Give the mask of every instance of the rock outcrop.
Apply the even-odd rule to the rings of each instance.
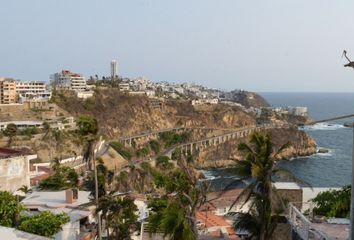
[[[273,129],[268,131],[272,136],[272,140],[274,144],[274,149],[275,151],[281,147],[284,143],[290,142],[291,146],[278,155],[278,159],[289,159],[294,157],[303,156],[308,156],[317,153],[317,146],[315,140],[302,131],[300,131],[295,128],[282,128],[280,129]],[[209,147],[209,148],[199,152],[196,161],[196,166],[199,168],[211,168],[228,167],[234,165],[237,161],[243,158],[242,154],[237,149],[238,144],[242,142],[247,142],[247,137],[242,139],[234,140],[229,141],[222,145]]]

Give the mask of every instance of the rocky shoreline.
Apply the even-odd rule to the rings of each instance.
[[[271,134],[275,149],[279,148],[284,144],[290,141],[291,145],[288,149],[284,150],[278,157],[279,160],[283,160],[306,156],[310,156],[317,153],[318,151],[317,145],[314,139],[308,135],[306,133],[295,128],[282,128],[280,129],[273,129],[266,131]],[[201,169],[222,168],[229,167],[235,165],[237,161],[242,159],[242,155],[237,149],[238,144],[242,142],[247,142],[246,138],[243,139],[230,141],[221,146],[210,147],[200,152],[199,153],[196,160],[196,168]]]

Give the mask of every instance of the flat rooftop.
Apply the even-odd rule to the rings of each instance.
[[[91,199],[89,198],[90,192],[88,191],[78,191],[78,197],[77,201],[71,204],[67,203],[66,200],[66,195],[65,190],[61,191],[37,191],[30,194],[24,199],[21,203],[29,207],[55,208],[74,208],[87,203],[91,202]]]

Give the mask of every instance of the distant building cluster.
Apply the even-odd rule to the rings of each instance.
[[[10,78],[0,78],[0,104],[9,104],[22,103],[28,101],[48,101],[51,97],[51,92],[46,85],[45,82],[35,81],[24,82],[20,81]]]
[[[57,90],[72,90],[76,92],[78,97],[81,98],[87,98],[92,97],[93,93],[89,88],[87,84],[87,82],[85,78],[82,74],[75,73],[70,71],[71,70],[63,70],[60,72],[56,73],[52,75],[51,80],[52,86]]]

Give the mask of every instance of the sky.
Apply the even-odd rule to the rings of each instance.
[[[332,92],[354,92],[354,69],[344,68],[346,61],[341,55],[344,48],[348,51],[348,56],[354,60],[354,1],[348,0],[335,1],[329,0],[179,0],[30,0],[0,0],[0,76],[11,77],[23,80],[49,80],[49,75],[64,69],[69,69],[87,76],[96,75],[110,75],[110,60],[117,59],[119,67],[119,74],[125,77],[135,77],[144,76],[154,81],[165,81],[178,83],[189,82],[227,90],[238,89],[273,92],[283,91]]]

